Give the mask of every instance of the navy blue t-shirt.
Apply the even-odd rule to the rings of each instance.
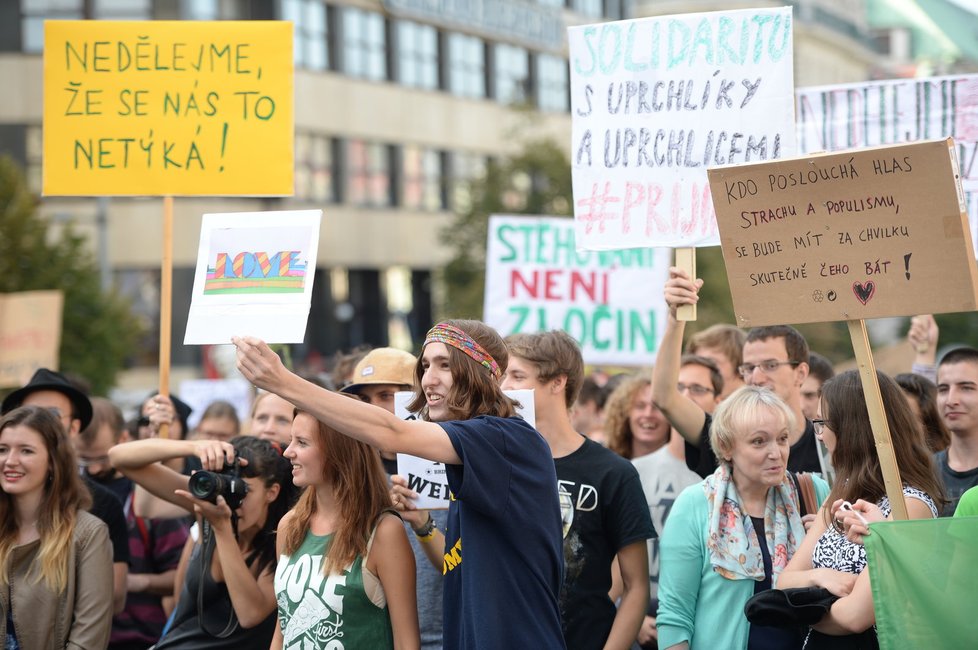
[[[481,416],[470,420],[441,423],[463,464],[445,466],[452,497],[446,534],[444,569],[444,649],[507,649],[564,650],[558,602],[563,574],[562,527],[555,467],[548,445],[538,432],[522,419]]]

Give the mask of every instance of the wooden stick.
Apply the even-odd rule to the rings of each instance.
[[[164,396],[169,396],[171,344],[172,298],[173,204],[173,196],[165,196],[163,202],[163,234],[161,273],[159,367],[159,393]],[[169,425],[163,424],[160,428],[159,437],[167,439],[169,432]]]
[[[690,279],[695,281],[696,277],[696,263],[695,248],[689,247],[675,249],[675,266],[687,271]],[[697,312],[696,305],[680,305],[677,309],[676,317],[678,321],[693,321],[697,320]]]
[[[891,512],[894,520],[907,520],[908,515],[902,489],[902,483],[892,444],[892,440],[883,404],[864,319],[846,321],[848,326],[863,387],[864,394],[886,490],[891,506]]]

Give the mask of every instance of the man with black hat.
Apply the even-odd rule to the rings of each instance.
[[[93,413],[91,403],[86,395],[60,373],[41,367],[35,373],[27,385],[9,394],[0,405],[0,414],[4,414],[20,406],[36,406],[47,409],[60,418],[73,445],[77,445],[79,432],[90,424]],[[122,503],[108,490],[92,481],[86,474],[82,473],[86,485],[90,491],[93,500],[90,512],[106,523],[113,546],[113,613],[121,612],[125,604],[129,553],[127,528]]]

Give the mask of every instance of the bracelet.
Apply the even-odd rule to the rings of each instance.
[[[422,536],[417,536],[418,541],[422,543],[427,542],[433,539],[435,535],[435,528],[431,532],[426,535]]]
[[[434,519],[429,512],[427,521],[419,528],[412,528],[415,535],[422,541],[426,541],[432,537],[436,528]]]

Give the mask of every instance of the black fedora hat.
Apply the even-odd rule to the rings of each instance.
[[[0,408],[0,414],[4,414],[22,405],[27,396],[37,391],[48,390],[59,392],[65,395],[73,403],[74,417],[81,421],[81,430],[87,428],[91,421],[93,413],[90,400],[83,392],[70,383],[64,375],[46,368],[39,368],[25,386],[11,393],[4,399]]]

